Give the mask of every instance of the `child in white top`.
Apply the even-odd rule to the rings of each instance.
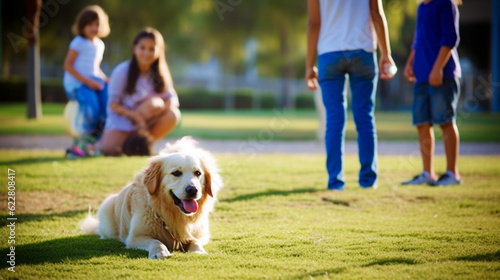
[[[100,38],[106,37],[110,32],[108,18],[105,12],[97,5],[85,7],[77,17],[73,28],[73,32],[76,36],[70,44],[69,49],[64,65],[65,72],[63,82],[66,93],[69,100],[77,100],[79,104],[79,110],[77,120],[81,121],[78,124],[83,132],[83,134],[80,139],[76,139],[70,149],[68,149],[68,153],[78,156],[84,156],[90,154],[86,150],[87,144],[92,144],[101,137],[106,117],[107,91],[107,77],[100,68],[105,46],[103,42]]]

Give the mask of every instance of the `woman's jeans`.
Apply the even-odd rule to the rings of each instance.
[[[351,89],[351,106],[358,136],[357,140],[361,169],[359,173],[359,183],[361,187],[371,187],[376,183],[378,170],[377,145],[377,136],[374,117],[375,99],[378,77],[378,70],[375,53],[370,53],[363,50],[355,50],[351,51],[345,51],[331,52],[320,55],[318,59],[319,81],[322,91],[323,102],[326,109],[326,126],[325,141],[327,156],[326,164],[329,175],[328,189],[343,190],[345,183],[343,165],[345,127],[347,116],[346,112],[347,106],[346,97],[344,89],[346,74],[348,75]]]
[[[106,109],[108,96],[106,83],[97,77],[93,77],[93,79],[104,85],[103,89],[95,91],[84,85],[82,85],[72,90],[70,89],[66,89],[68,99],[73,100],[77,100],[79,104],[79,110],[77,119],[81,121],[82,131],[87,135],[98,139],[102,135],[102,131],[104,127],[104,123],[106,119]]]

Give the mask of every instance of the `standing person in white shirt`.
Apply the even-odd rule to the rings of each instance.
[[[106,117],[107,93],[107,85],[108,79],[101,69],[100,66],[103,56],[105,46],[101,38],[108,36],[110,32],[108,17],[101,7],[95,5],[84,8],[77,17],[73,28],[73,32],[76,36],[70,43],[69,50],[64,65],[65,72],[63,82],[66,93],[69,100],[77,100],[79,105],[79,112],[82,123],[78,124],[83,132],[83,136],[79,139],[74,139],[73,146],[66,151],[73,156],[85,156],[89,154],[88,147],[93,144],[101,137]]]
[[[344,85],[348,76],[352,95],[352,110],[358,135],[358,146],[361,169],[359,173],[359,185],[364,188],[376,188],[378,172],[377,147],[377,138],[374,115],[376,90],[380,65],[380,79],[390,79],[393,75],[389,69],[394,69],[395,64],[391,56],[386,19],[380,0],[308,0],[309,19],[308,38],[308,47],[305,78],[309,88],[313,90],[321,86],[323,100],[326,110],[326,126],[325,141],[327,156],[326,166],[329,174],[328,189],[337,190],[343,190],[345,183],[342,159],[344,152],[346,113],[347,106]],[[380,49],[380,59],[377,67],[376,56],[377,38]],[[318,59],[318,68],[315,67],[317,57]]]

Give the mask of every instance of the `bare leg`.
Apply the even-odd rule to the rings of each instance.
[[[120,156],[122,153],[122,147],[124,142],[131,132],[122,131],[116,130],[105,130],[103,135],[101,153],[106,156]]]
[[[178,108],[173,106],[168,110],[161,115],[154,119],[150,126],[149,130],[153,137],[154,137],[155,141],[160,139],[172,132],[177,126],[180,120],[181,114]]]
[[[419,125],[417,127],[418,132],[420,149],[423,162],[423,170],[429,173],[432,178],[435,178],[433,163],[433,158],[435,146],[434,133],[432,125],[428,123],[429,124],[425,124]]]
[[[148,125],[148,129],[155,141],[162,138],[174,130],[178,124],[180,120],[181,114],[179,110],[176,106],[171,106],[170,100],[164,100],[158,97],[154,97],[144,101],[134,112],[140,115],[147,121]]]
[[[447,171],[450,171],[454,173],[456,178],[460,178],[458,171],[457,161],[459,153],[459,133],[455,123],[449,123],[440,125],[443,133],[443,139],[445,150],[447,162]]]
[[[143,117],[143,119],[147,121],[158,116],[163,114],[170,106],[170,101],[168,100],[164,100],[159,97],[153,97],[148,99],[147,99],[140,104],[134,111],[134,113]]]

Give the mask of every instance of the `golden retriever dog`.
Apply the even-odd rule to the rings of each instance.
[[[145,250],[149,252],[149,258],[158,259],[169,257],[175,251],[193,252],[207,254],[203,246],[209,242],[209,214],[213,209],[217,193],[222,187],[222,181],[215,160],[210,153],[198,147],[197,142],[188,137],[184,137],[172,145],[168,144],[157,156],[151,157],[149,165],[138,173],[133,180],[124,187],[120,193],[111,195],[103,202],[98,211],[96,219],[90,215],[82,222],[81,227],[86,234],[98,234],[101,238],[114,239],[124,242],[127,248],[136,248]]]

